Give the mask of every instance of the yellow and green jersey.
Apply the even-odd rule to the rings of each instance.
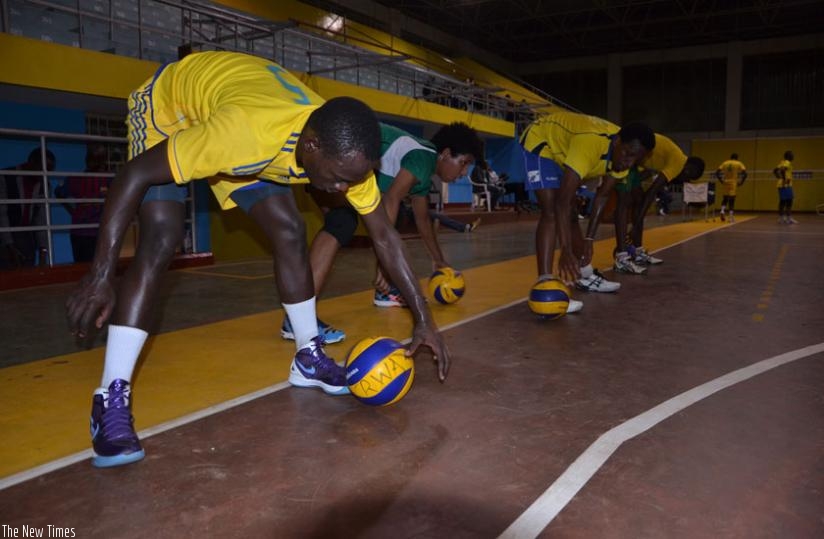
[[[530,125],[520,139],[520,143],[526,150],[570,168],[577,173],[582,180],[607,175],[620,179],[626,177],[629,171],[616,172],[612,170],[612,143],[620,128],[608,121],[592,116],[569,112],[557,112],[538,119]]]
[[[168,138],[168,159],[175,183],[184,184],[194,179],[209,178],[213,192],[224,209],[234,207],[229,195],[235,190],[260,179],[286,184],[309,184],[306,172],[297,163],[295,154],[297,142],[310,114],[324,103],[323,99],[278,65],[263,58],[232,52],[204,52],[190,55],[179,61],[163,67],[130,97],[129,136],[129,158]],[[376,208],[380,199],[374,175],[364,182],[351,187],[346,195],[359,213],[367,214]]]

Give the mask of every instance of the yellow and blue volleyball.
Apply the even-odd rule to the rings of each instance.
[[[463,297],[465,290],[465,282],[461,272],[449,267],[445,267],[437,270],[430,277],[428,286],[430,293],[435,300],[443,304],[451,304],[455,303]]]
[[[545,318],[550,319],[558,318],[566,314],[570,298],[570,294],[568,289],[564,283],[555,279],[541,281],[534,285],[530,292],[528,303],[530,309],[535,313]]]
[[[406,350],[400,342],[386,337],[371,337],[362,340],[355,345],[348,355],[345,366],[347,383],[352,395],[364,404],[375,406],[383,406],[393,404],[405,396],[411,387],[414,377],[414,362],[412,358],[405,355]]]

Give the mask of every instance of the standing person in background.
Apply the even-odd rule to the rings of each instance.
[[[737,190],[737,188],[743,184],[747,177],[747,173],[745,165],[739,160],[737,153],[732,153],[729,159],[720,164],[715,174],[716,178],[722,183],[724,190],[720,213],[720,220],[725,221],[725,213],[728,208],[729,211],[729,219],[731,223],[734,222],[734,207]]]
[[[42,266],[48,262],[48,239],[46,230],[20,230],[0,233],[2,248],[0,255],[0,269],[8,269],[22,267],[33,267],[38,263]],[[46,206],[41,202],[0,204],[0,228],[46,226]],[[46,198],[47,193],[43,192],[44,180],[42,175],[11,175],[3,175],[0,184],[0,199],[14,199],[33,200]],[[44,170],[41,155],[41,148],[37,147],[30,152],[26,161],[9,170],[35,172]],[[46,170],[53,171],[56,165],[55,155],[49,150],[45,151],[46,160]]]
[[[773,171],[773,173],[778,180],[777,185],[779,201],[779,218],[778,222],[782,224],[798,224],[798,221],[792,218],[791,214],[794,196],[792,187],[793,177],[793,169],[792,162],[794,158],[793,152],[788,150],[784,154],[784,158],[779,163]]]
[[[103,202],[76,202],[66,205],[72,220],[72,225],[97,225],[92,228],[84,228],[72,229],[70,235],[74,262],[88,262],[93,259],[98,233],[98,227],[103,209]],[[58,193],[62,197],[76,199],[94,199],[105,198],[109,187],[110,179],[106,177],[92,176],[68,177]],[[107,147],[102,144],[90,144],[87,148],[85,172],[98,173],[108,172],[107,159]]]

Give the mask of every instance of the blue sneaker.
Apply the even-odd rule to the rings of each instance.
[[[318,330],[319,335],[322,336],[326,344],[332,344],[340,342],[346,338],[346,333],[333,327],[317,318]],[[281,328],[281,338],[288,340],[295,340],[295,338],[290,320],[287,315],[285,318]]]
[[[373,302],[375,306],[384,307],[408,307],[408,304],[401,294],[398,288],[392,287],[387,293],[383,293],[378,290],[375,290]]]
[[[302,387],[318,387],[328,394],[333,395],[344,395],[350,393],[346,380],[346,373],[345,368],[338,365],[326,355],[323,349],[324,340],[320,335],[311,340],[307,346],[298,351],[293,360],[290,370],[289,381],[293,386]]]
[[[129,383],[121,379],[115,379],[108,388],[98,388],[93,397],[93,405],[91,415],[91,429],[92,443],[95,455],[92,460],[92,464],[96,467],[111,467],[123,465],[138,461],[144,458],[145,454],[133,426],[134,419],[131,413],[131,404]]]

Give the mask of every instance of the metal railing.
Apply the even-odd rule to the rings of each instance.
[[[77,161],[83,161],[82,156],[86,155],[86,143],[126,146],[127,140],[122,137],[101,136],[17,129],[0,128],[0,144],[14,144],[18,146],[24,143],[34,142],[40,150],[40,170],[22,170],[15,168],[0,169],[0,181],[6,182],[8,176],[19,177],[39,177],[42,195],[35,198],[26,198],[22,192],[19,198],[0,198],[0,238],[11,238],[14,233],[29,232],[44,232],[46,236],[46,252],[48,266],[55,266],[54,233],[85,229],[97,229],[100,223],[69,224],[54,224],[54,211],[57,207],[72,204],[104,204],[105,198],[76,198],[55,196],[57,188],[52,181],[59,179],[63,182],[69,182],[87,178],[114,178],[115,172],[95,173],[81,170],[47,169],[47,151],[64,156],[70,152],[76,152]],[[8,208],[13,205],[31,205],[33,210],[36,207],[43,212],[45,223],[38,225],[12,226],[3,226],[8,220]],[[187,229],[186,244],[191,244],[193,253],[200,252],[197,242],[197,222],[195,218],[196,207],[191,186],[186,201],[188,210],[184,225]]]
[[[245,52],[272,59],[287,69],[426,100],[521,124],[529,123],[536,112],[517,95],[508,98],[501,88],[487,86],[444,74],[429,66],[425,60],[401,54],[389,46],[371,39],[295,21],[272,22],[204,1],[170,0],[0,0],[3,32],[89,49],[161,62],[175,61],[184,47],[199,50],[231,50]],[[530,86],[530,91],[546,99],[547,103],[571,107]]]

